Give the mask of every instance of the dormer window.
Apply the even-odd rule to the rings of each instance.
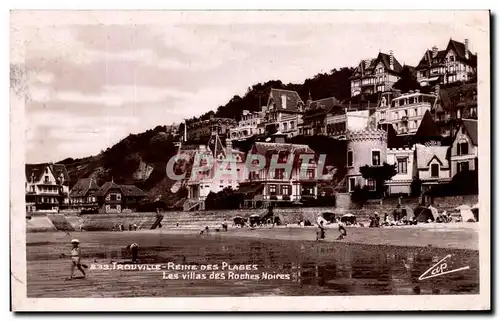
[[[432,164],[431,167],[431,177],[436,178],[434,177],[439,177],[439,164]]]

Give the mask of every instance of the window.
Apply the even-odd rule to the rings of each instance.
[[[116,194],[111,194],[110,196],[110,200],[113,201],[117,200],[117,198]]]
[[[352,167],[353,165],[353,151],[348,151],[347,154],[347,165],[348,167]]]
[[[465,134],[465,127],[462,127],[461,129],[461,133],[464,134]]]
[[[287,123],[283,123],[283,130],[286,131],[287,131],[288,127],[287,129],[288,125]]]
[[[313,179],[314,177],[314,170],[312,169],[307,169],[306,174],[308,179]]]
[[[383,73],[383,68],[381,67],[379,67],[379,71],[378,69],[379,73]]]
[[[399,119],[399,113],[397,112],[394,113],[395,117],[395,120]]]
[[[418,108],[414,109],[414,115],[417,116],[418,116],[418,109],[416,109]]]
[[[281,188],[281,194],[284,195],[291,195],[291,190],[289,185],[283,185]]]
[[[456,59],[453,58],[456,58],[452,55],[450,56],[449,57],[449,61],[452,62]]]
[[[45,174],[48,174],[48,168],[45,168]]]
[[[418,128],[418,124],[417,121],[413,121],[413,128]]]
[[[408,158],[404,157],[406,158],[398,158],[397,161],[397,169],[399,174],[407,174],[407,168]]]
[[[379,166],[380,164],[380,151],[372,151],[372,165],[375,166]]]
[[[467,155],[468,153],[468,143],[466,142],[462,142],[464,143],[458,143],[457,146],[457,155]]]
[[[49,183],[49,176],[45,176],[44,179],[44,183],[47,184]]]
[[[284,177],[284,173],[285,169],[284,168],[280,168],[275,170],[275,179],[283,179]]]
[[[290,129],[294,129],[295,125],[294,121],[291,121],[290,124]]]
[[[431,177],[439,177],[439,165],[437,164],[432,164],[431,167]]]
[[[276,185],[269,185],[269,192],[271,195],[275,195],[276,193]]]
[[[469,170],[469,162],[460,162],[459,164],[458,162],[459,167],[458,172],[467,171]]]
[[[370,178],[366,180],[366,184],[368,188],[368,190],[373,191],[377,190],[376,189],[376,183],[374,179]]]
[[[355,188],[355,185],[356,181],[354,177],[350,177],[348,182],[349,182],[348,186],[349,192],[353,192]]]

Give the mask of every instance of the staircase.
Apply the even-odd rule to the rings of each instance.
[[[186,211],[200,211],[205,210],[205,204],[204,200],[189,200],[189,199],[185,201],[183,205],[183,210]]]

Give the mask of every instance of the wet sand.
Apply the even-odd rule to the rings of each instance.
[[[54,232],[27,234],[28,297],[107,297],[164,296],[227,296],[278,295],[336,295],[414,294],[417,286],[420,294],[443,293],[475,293],[479,291],[478,254],[473,245],[464,245],[478,239],[474,229],[455,230],[446,232],[421,229],[383,228],[379,229],[359,228],[349,228],[346,240],[335,241],[338,230],[327,231],[327,239],[323,242],[314,242],[315,228],[282,227],[250,230],[242,229],[231,229],[227,232],[212,232],[208,235],[200,235],[199,231],[166,229],[128,232]],[[166,264],[171,263],[193,265],[218,264],[219,270],[223,261],[232,265],[243,264],[255,264],[259,269],[253,274],[288,275],[288,279],[259,280],[239,279],[228,279],[229,273],[228,269],[216,271],[225,273],[225,280],[168,279],[175,271],[137,271],[93,269],[89,271],[86,279],[64,280],[69,274],[70,260],[60,256],[70,251],[70,238],[78,238],[81,242],[83,263],[104,265],[114,261],[122,262],[128,260],[127,254],[122,252],[126,245],[136,241],[140,246],[140,263],[155,264]],[[438,260],[452,253],[456,267],[467,265],[472,269],[421,282],[417,281],[418,277]],[[410,269],[404,266],[403,260],[413,262]],[[468,235],[470,242],[464,241],[464,235]],[[235,271],[241,274],[247,271]],[[439,244],[439,248],[432,245]]]

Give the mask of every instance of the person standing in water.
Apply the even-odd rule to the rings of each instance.
[[[316,241],[318,241],[322,239],[325,239],[325,230],[326,220],[323,216],[323,214],[320,214],[317,219],[318,230],[317,231],[317,236]]]
[[[138,253],[138,249],[139,247],[137,243],[133,243],[129,245],[128,244],[127,248],[131,253],[132,259],[132,263],[137,263]]]
[[[71,251],[71,258],[72,262],[71,269],[71,274],[69,278],[69,279],[73,279],[75,267],[77,267],[83,275],[84,278],[86,275],[85,271],[81,264],[80,259],[80,255],[79,240],[75,239],[74,238],[71,242],[71,243],[73,247]]]

